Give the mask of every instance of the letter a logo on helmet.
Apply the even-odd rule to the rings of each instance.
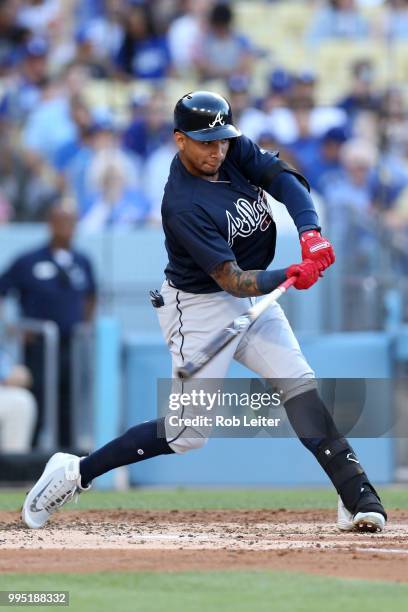
[[[224,126],[225,124],[225,120],[224,122],[221,116],[221,112],[220,110],[217,114],[217,115],[213,122],[209,123],[209,127],[212,128],[218,123],[219,125]]]
[[[174,110],[174,130],[182,132],[194,140],[201,141],[208,141],[229,139],[239,137],[241,134],[240,130],[233,125],[231,107],[228,101],[220,95],[214,92],[204,91],[201,90],[185,94],[177,103]]]

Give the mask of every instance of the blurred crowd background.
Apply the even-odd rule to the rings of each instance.
[[[81,228],[91,233],[102,228],[160,223],[160,201],[174,147],[172,140],[172,109],[177,98],[194,87],[215,88],[230,98],[240,129],[264,147],[281,150],[281,155],[307,175],[328,216],[341,217],[346,207],[350,214],[370,214],[370,224],[379,215],[387,227],[398,230],[408,223],[408,134],[406,85],[408,74],[408,2],[404,0],[358,0],[217,2],[211,0],[13,0],[0,0],[0,223],[42,221],[62,195],[74,196]]]
[[[154,331],[156,322],[145,295],[162,272],[161,199],[174,151],[172,113],[177,99],[197,87],[218,91],[231,100],[235,121],[244,133],[266,149],[275,150],[309,179],[325,232],[335,244],[339,258],[314,301],[303,311],[299,302],[289,315],[296,331],[350,331],[390,329],[408,320],[406,269],[408,264],[408,0],[21,0],[0,0],[0,227],[16,229],[15,235],[8,234],[8,253],[27,223],[40,227],[49,222],[49,242],[11,262],[9,254],[1,258],[0,295],[17,292],[21,314],[32,322],[20,324],[21,345],[20,358],[11,363],[8,349],[0,353],[0,447],[13,452],[37,443],[48,448],[59,431],[58,444],[69,448],[77,438],[70,430],[71,409],[90,404],[79,391],[86,367],[92,367],[89,355],[79,342],[83,326],[93,322],[94,309],[108,303],[126,330]],[[90,260],[72,249],[76,228],[81,239]],[[20,422],[29,423],[23,438],[4,433],[7,426],[21,432]],[[27,247],[38,239],[30,224]],[[137,243],[128,241],[132,229],[138,229]],[[138,252],[133,266],[129,264],[130,253]],[[49,437],[40,432],[45,421]],[[56,324],[53,330],[44,321]]]

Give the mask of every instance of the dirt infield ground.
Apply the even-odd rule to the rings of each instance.
[[[333,511],[321,510],[211,510],[182,511],[96,510],[63,512],[54,517],[43,530],[26,530],[16,512],[0,512],[0,572],[80,572],[142,570],[171,571],[229,569],[278,569],[309,572],[315,574],[403,582],[408,582],[408,511],[395,511],[391,514],[389,525],[383,534],[353,534],[339,532],[334,525],[335,517]]]

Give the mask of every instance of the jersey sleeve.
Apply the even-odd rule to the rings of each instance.
[[[265,189],[269,187],[275,178],[283,172],[288,172],[296,176],[301,183],[310,191],[309,185],[306,179],[294,168],[279,158],[279,151],[272,152],[262,149],[255,143],[247,137],[243,135],[235,139],[230,151],[230,158],[238,165],[240,170],[250,182]]]
[[[235,260],[235,255],[224,238],[210,218],[197,206],[192,210],[179,212],[171,216],[167,221],[168,228],[178,243],[182,245],[198,266],[208,273],[217,265],[225,261],[231,261]]]

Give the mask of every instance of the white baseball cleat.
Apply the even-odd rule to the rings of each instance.
[[[79,467],[80,457],[71,454],[61,453],[55,453],[48,461],[40,478],[28,493],[24,502],[22,510],[22,520],[28,527],[33,529],[40,528],[44,525],[52,514],[66,503],[72,500],[76,493],[90,489],[90,484],[87,488],[82,487]]]
[[[338,499],[338,510],[337,527],[342,531],[350,531],[369,532],[376,533],[381,532],[384,530],[386,523],[386,519],[381,513],[375,512],[359,512],[354,515],[346,509],[340,497]]]

